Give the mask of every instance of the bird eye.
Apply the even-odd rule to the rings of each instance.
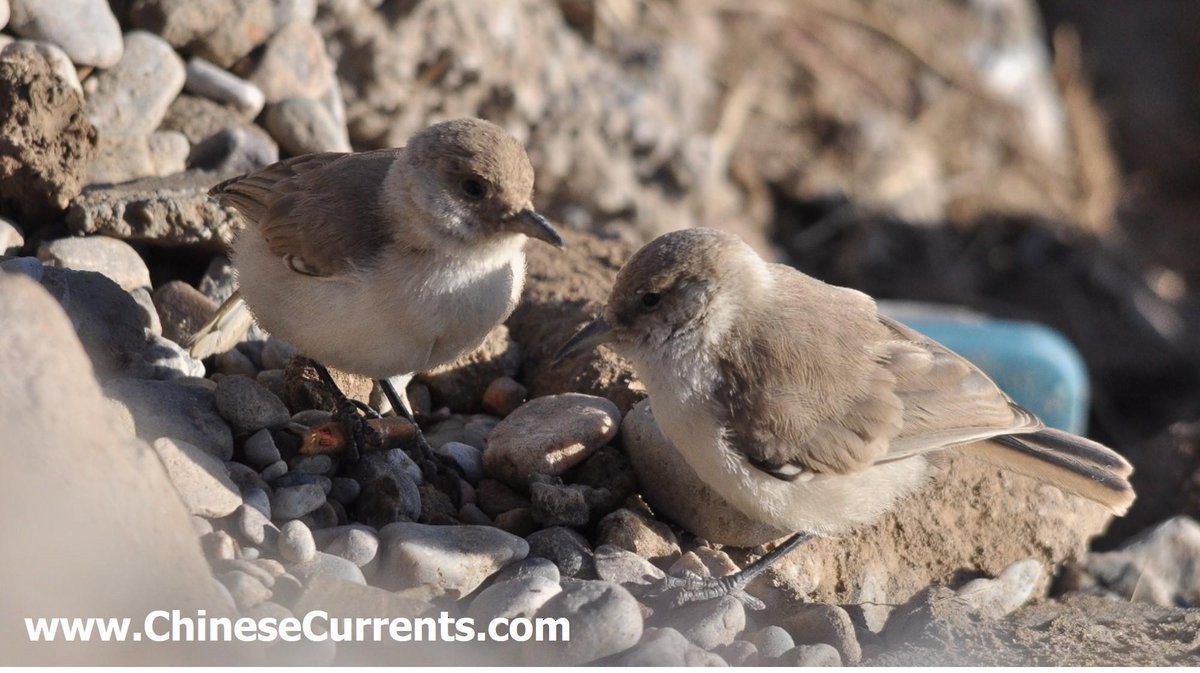
[[[657,307],[661,300],[661,294],[656,292],[646,292],[641,297],[641,303],[644,308],[649,309],[653,309]]]
[[[468,197],[472,199],[479,199],[485,196],[487,192],[487,188],[483,182],[476,178],[466,178],[460,185],[462,192]]]

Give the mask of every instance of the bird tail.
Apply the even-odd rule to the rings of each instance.
[[[243,340],[255,319],[236,290],[219,308],[214,316],[194,333],[189,340],[188,349],[193,358],[200,359],[227,351]]]
[[[1134,468],[1120,455],[1099,443],[1059,430],[1045,428],[1036,432],[1025,434],[999,436],[963,447],[969,452],[987,461],[1054,485],[1102,504],[1117,515],[1124,514],[1136,497],[1128,479]]]

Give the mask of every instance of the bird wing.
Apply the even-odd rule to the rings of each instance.
[[[714,395],[731,445],[742,451],[753,465],[782,479],[795,479],[807,474],[848,474],[882,462],[1004,434],[1031,432],[1043,427],[1037,418],[1011,401],[984,373],[957,354],[921,334],[877,313],[874,301],[858,291],[827,285],[786,267],[774,267],[774,290],[752,318],[737,322],[718,362],[726,384]]]
[[[328,276],[345,270],[353,260],[369,259],[391,240],[387,219],[379,216],[382,185],[389,169],[400,150],[389,149],[358,153],[318,153],[291,158],[216,185],[209,191],[223,206],[232,207],[253,223],[271,251],[298,272],[319,276]]]

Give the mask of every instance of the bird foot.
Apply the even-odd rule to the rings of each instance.
[[[383,446],[385,439],[384,434],[368,422],[368,417],[359,414],[361,404],[340,395],[337,413],[338,419],[345,431],[347,440],[346,444],[345,457],[351,461],[357,461],[363,452],[371,450],[378,450]],[[368,415],[372,418],[378,418],[376,414],[367,407]]]
[[[685,571],[681,577],[668,575],[652,585],[644,592],[643,597],[652,602],[662,604],[673,609],[695,602],[715,599],[725,596],[732,596],[742,602],[748,610],[765,610],[765,605],[762,601],[746,592],[745,587],[751,578],[743,578],[738,574],[717,578],[700,576],[690,571]]]

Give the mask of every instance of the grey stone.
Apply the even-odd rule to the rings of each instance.
[[[727,595],[713,600],[693,603],[673,611],[667,617],[670,624],[681,632],[687,639],[703,649],[710,649],[733,642],[746,626],[746,615],[744,606],[740,600],[733,596]]]
[[[268,106],[265,119],[267,129],[283,151],[294,156],[319,152],[349,152],[351,148],[345,126],[339,126],[325,106],[319,101],[309,98],[288,98]]]
[[[768,659],[779,657],[796,646],[793,639],[781,626],[769,625],[749,635],[746,640],[755,645],[757,651],[761,657]]]
[[[203,363],[195,359],[176,342],[157,334],[147,333],[146,337],[147,343],[142,363],[150,375],[158,379],[172,379],[184,377],[199,378],[205,374]]]
[[[267,339],[262,356],[264,369],[286,369],[289,361],[296,353],[295,347],[283,340],[275,337],[271,337]]]
[[[680,548],[674,534],[665,523],[651,519],[628,509],[619,509],[603,517],[599,523],[600,541],[631,551],[645,558],[655,561],[672,561],[680,555]]]
[[[530,507],[530,500],[502,483],[491,479],[484,479],[479,482],[476,489],[477,503],[486,514],[494,518],[503,513],[511,510]]]
[[[800,645],[787,653],[780,659],[783,665],[803,667],[841,667],[843,663],[842,658],[837,649],[831,645],[823,643],[809,645]]]
[[[275,576],[259,564],[243,557],[232,559],[218,559],[213,561],[211,565],[215,573],[234,571],[244,572],[252,577],[269,589],[275,584]],[[243,547],[243,552],[247,549]]]
[[[458,442],[448,442],[435,449],[436,453],[454,462],[462,471],[467,482],[473,485],[479,483],[483,476],[482,451],[470,445]]]
[[[317,13],[317,0],[273,0],[273,6],[276,26],[282,26],[292,22],[314,23]]]
[[[1188,516],[1176,516],[1132,538],[1116,551],[1090,554],[1086,561],[1086,570],[1104,586],[1128,599],[1168,606],[1200,606],[1200,523]]]
[[[188,344],[192,336],[210,319],[216,314],[217,306],[203,294],[184,281],[174,280],[162,284],[153,291],[152,298],[163,326],[163,336],[179,344]]]
[[[558,566],[548,559],[537,557],[528,557],[517,562],[510,564],[494,575],[493,581],[497,583],[515,579],[531,577],[541,577],[558,585],[561,577]]]
[[[565,485],[558,483],[532,482],[530,486],[531,513],[535,521],[547,526],[582,526],[588,523],[590,516],[589,509],[584,487],[575,484]]]
[[[349,505],[358,497],[361,492],[361,486],[357,480],[351,478],[337,476],[332,479],[330,494],[328,494],[329,498],[345,505]]]
[[[35,281],[40,281],[44,278],[45,272],[45,266],[35,257],[28,257],[26,256],[0,261],[0,270],[12,274],[21,274]]]
[[[290,421],[291,415],[283,401],[253,379],[240,376],[225,376],[218,382],[215,396],[216,406],[223,417],[229,422],[235,433],[240,434],[252,433],[264,428],[282,427]]]
[[[384,550],[378,574],[381,585],[387,588],[403,589],[420,587],[433,596],[447,595],[457,598],[471,593],[489,577],[509,563],[525,558],[530,546],[522,539],[494,528],[482,526],[434,526],[415,523],[392,523],[382,528],[379,534]]]
[[[272,483],[288,474],[288,465],[284,460],[279,460],[264,467],[260,474],[263,480],[269,483]]]
[[[858,663],[862,657],[862,651],[855,632],[853,623],[847,612],[839,606],[819,603],[810,603],[796,606],[785,616],[783,626],[798,640],[798,644],[807,645],[822,643],[833,646],[839,654],[841,659],[850,663]]]
[[[163,177],[184,171],[191,151],[191,145],[185,136],[175,131],[157,131],[148,135],[126,135],[100,134],[96,155],[88,166],[87,184],[115,184],[148,177]]]
[[[270,137],[256,127],[242,124],[223,128],[204,138],[195,144],[188,158],[188,165],[193,168],[224,174],[235,174],[249,172],[273,163],[279,159],[279,148]]]
[[[167,43],[154,34],[142,31],[135,31],[125,35],[125,48],[120,60],[114,67],[99,72],[84,83],[87,115],[102,135],[148,135],[159,127],[172,100],[181,92],[185,79],[185,67],[182,60]]]
[[[257,379],[259,371],[251,359],[237,348],[232,348],[216,355],[214,363],[216,371],[226,376],[243,376]]]
[[[158,336],[162,336],[162,324],[150,292],[148,288],[140,287],[129,291],[130,296],[134,299],[142,313],[144,327],[152,334]]]
[[[347,525],[318,530],[313,532],[315,538],[322,551],[344,558],[352,562],[361,568],[369,564],[377,558],[380,545],[380,540],[375,530],[367,526],[359,525]]]
[[[50,42],[34,40],[18,40],[7,45],[0,45],[0,57],[6,57],[15,53],[23,51],[35,53],[45,59],[55,73],[70,87],[81,94],[83,93],[77,70],[68,55],[56,45]]]
[[[520,617],[532,618],[542,606],[562,590],[558,583],[539,576],[529,576],[522,578],[494,583],[483,590],[473,599],[466,614],[480,624],[499,618],[512,619]]]
[[[138,435],[150,443],[163,436],[194,445],[222,460],[229,460],[233,453],[233,438],[230,428],[217,412],[213,393],[199,386],[182,383],[121,378],[108,381],[104,387],[105,394],[120,404],[113,409],[120,412],[124,420],[135,428]]]
[[[274,103],[290,98],[320,98],[333,81],[333,67],[326,52],[323,38],[314,26],[300,22],[294,22],[281,27],[270,39],[248,78],[261,89],[268,103]]]
[[[247,117],[256,117],[262,110],[265,103],[265,98],[262,92],[257,86],[202,58],[194,57],[187,62],[185,88],[189,92],[234,107]]]
[[[286,560],[295,563],[305,563],[314,559],[317,551],[312,532],[303,522],[296,520],[285,522],[280,528],[280,532],[277,543],[280,555]]]
[[[632,552],[610,545],[601,545],[594,551],[594,562],[597,575],[600,579],[625,586],[630,585],[648,586],[655,582],[664,578],[665,573],[644,558]]]
[[[314,578],[333,579],[341,580],[358,584],[366,584],[365,577],[357,565],[350,561],[335,555],[322,552],[316,552],[312,560],[305,563],[289,565],[288,571],[307,584],[312,582]]]
[[[225,255],[215,255],[210,262],[197,286],[198,290],[218,305],[229,299],[238,287],[236,272],[232,264]]]
[[[236,529],[245,541],[253,545],[272,546],[277,542],[280,530],[269,518],[269,510],[266,514],[255,507],[248,504],[242,504],[235,513]]]
[[[22,232],[18,226],[13,222],[0,216],[0,256],[5,255],[16,255],[25,244],[25,240]]]
[[[352,466],[350,475],[361,484],[361,491],[354,504],[359,520],[378,529],[397,520],[415,520],[421,516],[423,509],[421,495],[417,483],[412,479],[403,462],[389,459],[387,455],[369,454]],[[401,451],[397,449],[387,453]]]
[[[22,37],[49,42],[60,46],[75,64],[105,68],[113,67],[121,60],[123,47],[121,29],[105,0],[58,0],[54,2],[39,0],[9,0],[11,12],[9,29]]]
[[[613,403],[602,398],[574,393],[536,398],[525,404],[497,424],[488,437],[483,463],[488,474],[518,488],[523,487],[533,474],[557,476],[581,462],[615,436],[620,424],[620,413]]]
[[[457,517],[462,523],[474,525],[490,525],[493,523],[492,519],[485,514],[475,504],[467,503],[460,507]]]
[[[760,662],[760,655],[755,645],[744,640],[736,640],[725,647],[715,648],[714,652],[719,655],[732,667],[745,667],[758,666]]]
[[[217,578],[229,591],[239,609],[245,610],[267,601],[272,597],[272,591],[250,574],[237,570],[220,573]]]
[[[973,614],[983,619],[998,619],[1012,613],[1031,599],[1043,580],[1043,567],[1040,561],[1033,559],[1025,559],[1013,563],[994,579],[981,578],[973,580],[956,590],[956,594],[970,609]]]
[[[254,468],[236,461],[227,461],[226,465],[233,481],[242,490],[244,500],[255,490],[261,491],[264,495],[270,491],[270,486],[265,482]],[[269,514],[269,504],[267,507],[259,510]]]
[[[563,527],[551,527],[532,533],[526,537],[529,547],[529,555],[536,557],[546,558],[554,562],[563,577],[593,577],[595,571],[592,550],[583,536],[573,530]]]
[[[236,487],[229,477],[222,462],[202,449],[182,441],[161,438],[154,441],[153,445],[171,480],[191,513],[212,518],[224,517],[234,512],[241,504],[242,500]]]
[[[483,451],[486,447],[489,436],[500,420],[484,414],[477,414],[468,416],[455,415],[434,425],[425,433],[427,441],[433,446],[439,446],[452,441],[464,443]]]
[[[583,664],[624,651],[638,643],[643,633],[643,619],[639,604],[629,592],[618,585],[600,581],[572,582],[547,602],[537,614],[538,618],[567,619],[571,626],[571,640],[564,643],[531,643],[522,650],[522,657],[526,664],[545,665],[549,664],[570,665]]]
[[[693,644],[677,630],[669,627],[661,628],[648,627],[644,631],[641,639],[637,645],[618,656],[615,663],[620,666],[652,666],[659,667],[666,666],[681,667],[722,665],[719,656],[709,653]]]
[[[280,521],[284,521],[298,518],[315,510],[325,503],[325,494],[319,485],[313,484],[301,484],[296,486],[276,488],[271,498],[271,507],[273,519]]]
[[[39,246],[38,257],[48,266],[101,273],[115,282],[126,291],[150,286],[149,270],[139,254],[124,241],[106,236],[64,238],[46,242]]]
[[[334,468],[334,464],[333,460],[329,455],[321,454],[314,455],[302,455],[292,458],[289,462],[289,469],[294,472],[316,475],[326,475],[332,472]]]

